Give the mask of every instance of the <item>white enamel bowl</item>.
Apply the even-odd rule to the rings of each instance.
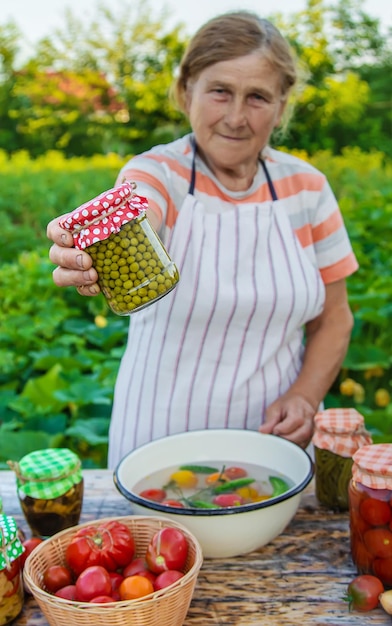
[[[264,546],[281,534],[297,512],[302,492],[312,479],[314,472],[313,462],[308,454],[301,448],[285,439],[248,430],[224,429],[211,429],[185,432],[153,441],[134,450],[120,461],[114,473],[114,482],[118,490],[131,504],[133,514],[163,516],[184,524],[199,540],[205,557],[222,558],[245,554]],[[293,480],[294,486],[284,494],[271,499],[238,507],[214,509],[188,509],[171,507],[140,498],[133,490],[135,485],[152,473],[174,465],[221,462],[260,464]]]

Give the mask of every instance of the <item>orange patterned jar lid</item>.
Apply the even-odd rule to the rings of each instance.
[[[353,455],[353,459],[354,463],[352,469],[353,479],[365,486],[377,489],[385,489],[392,490],[392,443],[381,443],[364,446]]]
[[[361,447],[372,443],[371,436],[365,428],[364,418],[359,412],[352,408],[336,408],[318,412],[314,418],[315,430],[312,442],[317,448],[326,449],[340,456],[347,457],[351,457]]]

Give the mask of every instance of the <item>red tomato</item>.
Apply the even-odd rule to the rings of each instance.
[[[138,575],[143,576],[149,579],[153,584],[155,580],[156,575],[148,569],[148,566],[144,558],[139,557],[133,560],[129,565],[124,568],[123,573],[124,578],[133,576]]]
[[[232,467],[225,468],[224,471],[225,476],[230,480],[234,480],[240,478],[247,477],[248,473],[244,468],[240,467],[230,466]]]
[[[153,585],[157,576],[157,575],[147,569],[138,573],[137,575],[140,576],[147,578]]]
[[[23,568],[25,562],[27,558],[35,548],[43,542],[43,539],[36,537],[32,537],[32,538],[25,540],[22,544],[25,549],[20,558],[21,567]]]
[[[123,575],[117,572],[109,572],[109,576],[111,581],[112,588],[112,592],[113,592],[117,591],[124,577]]]
[[[350,582],[347,589],[347,595],[345,598],[349,603],[349,609],[352,609],[360,611],[369,611],[377,607],[379,603],[379,595],[384,592],[384,587],[380,580],[376,577],[371,575],[360,575]]]
[[[54,595],[61,598],[74,601],[75,599],[76,590],[76,586],[74,585],[68,585],[56,591]]]
[[[183,577],[184,573],[177,570],[168,570],[163,572],[157,576],[154,582],[154,590],[157,591],[166,587],[172,584]]]
[[[188,543],[186,537],[180,529],[166,527],[161,529],[154,535],[149,544],[145,556],[148,567],[152,572],[157,574],[170,569],[182,570],[185,565],[188,553]]]
[[[353,536],[351,543],[351,550],[353,559],[357,567],[359,573],[363,573],[371,571],[373,559],[374,559],[373,555],[368,551],[362,541],[357,538]]]
[[[173,499],[162,500],[161,504],[177,508],[185,508],[183,503],[177,500]]]
[[[388,558],[392,557],[392,532],[385,528],[373,528],[365,532],[364,537],[364,542],[367,548],[375,557],[382,558]]]
[[[228,507],[239,506],[244,503],[244,499],[238,494],[235,493],[231,494],[219,494],[213,498],[213,503],[221,507]]]
[[[14,579],[19,573],[21,569],[20,559],[18,558],[17,558],[7,567],[3,570],[3,572],[8,580],[10,581]]]
[[[123,577],[127,577],[138,574],[141,572],[148,570],[148,566],[145,558],[141,557],[137,557],[130,562],[123,570]]]
[[[110,603],[115,601],[112,596],[102,595],[96,597],[91,600],[90,599],[90,603]]]
[[[43,581],[46,588],[50,593],[54,593],[63,587],[68,586],[72,584],[72,575],[69,569],[64,566],[58,565],[48,566],[44,572],[43,577]]]
[[[359,514],[352,511],[351,514],[352,519],[351,524],[353,531],[355,528],[355,532],[362,537],[364,533],[372,527],[359,515]]]
[[[384,584],[388,586],[392,586],[392,558],[378,559],[377,557],[373,562],[373,566],[374,574],[382,580]]]
[[[370,525],[375,526],[380,526],[387,525],[390,521],[392,517],[392,512],[390,507],[388,503],[384,501],[371,498],[367,498],[361,502],[359,509],[360,514],[365,521]]]
[[[135,543],[131,531],[123,524],[117,521],[103,522],[99,527],[92,526],[84,527],[77,532],[67,547],[65,557],[67,565],[78,575],[88,567],[95,565],[99,565],[110,571],[114,571],[127,565],[132,560],[135,550]]]
[[[112,587],[111,580],[109,574],[106,569],[101,566],[90,566],[85,569],[78,577],[76,581],[75,599],[78,601],[89,602],[95,597],[104,595],[107,596],[111,595]]]
[[[157,502],[161,502],[166,498],[166,494],[165,490],[156,488],[152,488],[144,490],[143,491],[139,493],[139,496],[148,500]]]

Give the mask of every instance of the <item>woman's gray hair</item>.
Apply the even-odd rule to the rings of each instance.
[[[180,110],[185,113],[187,88],[190,81],[195,80],[202,71],[213,64],[247,55],[259,50],[281,76],[281,92],[283,100],[287,100],[290,92],[297,79],[296,63],[290,47],[287,41],[280,32],[269,20],[260,18],[257,14],[246,11],[235,11],[218,16],[210,20],[199,29],[191,40],[181,62],[178,76],[173,86],[172,94]]]

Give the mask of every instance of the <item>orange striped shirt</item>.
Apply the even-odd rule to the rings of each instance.
[[[318,267],[323,280],[327,284],[344,278],[356,271],[358,267],[337,201],[325,176],[307,162],[280,151],[267,148],[263,155],[278,197],[277,209],[286,211],[297,238],[313,264]],[[118,177],[119,182],[124,176],[137,183],[137,193],[148,198],[150,212],[154,213],[160,225],[159,233],[164,243],[172,229],[189,189],[193,155],[190,134],[169,144],[159,145],[131,159],[125,166]],[[195,195],[212,213],[230,209],[234,205],[271,203],[271,196],[261,164],[250,188],[242,192],[233,192],[223,187],[197,155]]]

